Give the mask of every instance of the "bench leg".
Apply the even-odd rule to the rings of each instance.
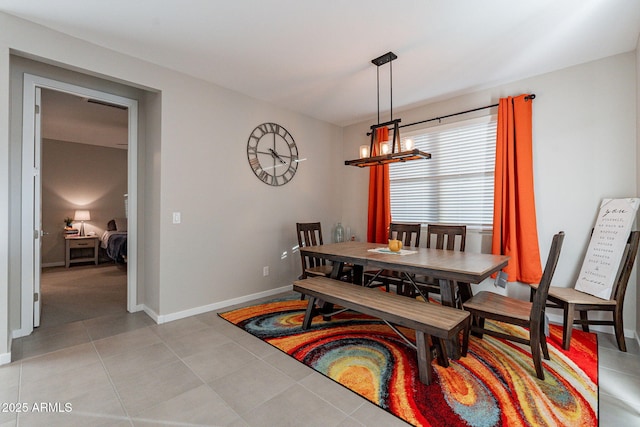
[[[315,302],[316,298],[312,296],[309,296],[308,304],[302,326],[303,329],[309,329],[314,313]]]
[[[439,365],[446,368],[449,366],[449,361],[447,353],[447,340],[440,338],[435,338],[432,336],[432,340],[434,344],[436,351],[438,362]]]
[[[421,382],[427,385],[431,383],[432,379],[431,364],[432,360],[430,347],[428,341],[429,336],[420,331],[416,331],[417,363],[418,361],[419,377]]]
[[[469,337],[471,329],[471,316],[469,316],[466,320],[462,329],[463,337],[462,345],[461,354],[464,357],[468,356],[467,355],[469,344]],[[459,335],[459,332],[458,334],[455,335]]]

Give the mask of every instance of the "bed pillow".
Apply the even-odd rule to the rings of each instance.
[[[107,231],[115,231],[117,230],[116,221],[112,219],[112,220],[109,221],[107,225]]]
[[[117,231],[125,232],[129,230],[128,229],[127,224],[128,226],[127,218],[117,218],[115,219],[116,227]]]

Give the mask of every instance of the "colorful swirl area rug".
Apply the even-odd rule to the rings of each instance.
[[[301,329],[307,302],[296,297],[280,299],[220,314],[221,317],[270,344],[414,426],[598,426],[598,368],[596,335],[574,329],[570,351],[561,350],[562,329],[552,324],[548,341],[551,361],[544,360],[545,381],[537,379],[528,347],[487,336],[482,339],[471,336],[468,355],[452,361],[447,369],[433,362],[434,380],[428,387],[419,381],[416,352],[380,320],[350,311],[334,316],[331,321],[323,321],[320,316],[314,318],[310,330]],[[525,329],[492,323],[492,327],[509,329],[508,333],[527,334]],[[399,328],[413,340],[414,336],[411,330]]]

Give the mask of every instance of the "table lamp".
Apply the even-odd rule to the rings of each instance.
[[[85,236],[84,227],[84,221],[88,221],[91,219],[90,216],[90,211],[88,210],[76,210],[75,213],[74,217],[74,221],[81,221],[81,226],[79,234],[81,236]]]

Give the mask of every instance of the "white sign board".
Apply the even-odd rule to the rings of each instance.
[[[626,199],[606,199],[602,202],[596,223],[576,285],[575,289],[603,299],[610,299],[625,248],[640,202],[639,198],[628,198]]]

